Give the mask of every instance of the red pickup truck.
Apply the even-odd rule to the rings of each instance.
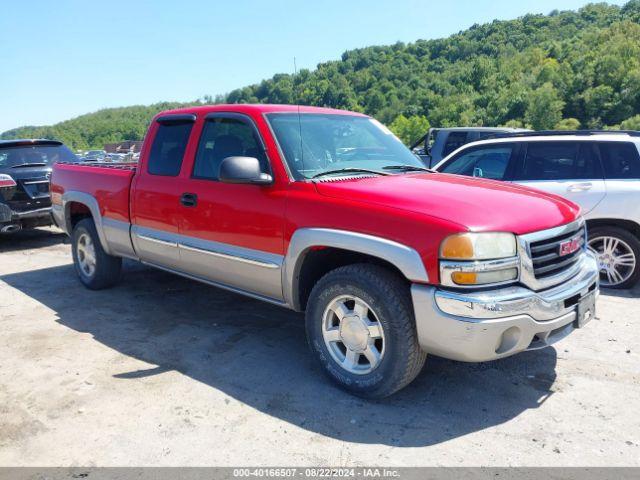
[[[585,246],[585,227],[576,205],[564,199],[520,186],[431,172],[384,126],[363,114],[329,109],[275,105],[219,105],[167,111],[154,117],[145,139],[139,165],[55,164],[51,184],[54,219],[72,238],[72,257],[81,282],[91,289],[105,288],[117,281],[124,257],[304,313],[310,348],[333,380],[352,393],[371,398],[387,396],[408,384],[419,373],[428,354],[469,362],[486,361],[549,345],[593,318],[598,287],[598,266]]]

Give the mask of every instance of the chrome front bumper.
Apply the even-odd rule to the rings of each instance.
[[[521,286],[515,286],[477,292],[446,290],[431,286],[415,284],[411,287],[419,343],[426,352],[454,360],[474,362],[486,361],[504,357],[523,351],[545,347],[561,339],[573,330],[577,306],[581,299],[589,295],[598,295],[598,267],[594,256],[588,251],[584,256],[577,272],[572,278],[557,286],[543,291],[537,292]]]

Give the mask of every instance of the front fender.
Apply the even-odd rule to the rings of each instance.
[[[323,228],[303,228],[296,231],[292,236],[286,256],[282,272],[283,292],[285,301],[296,310],[300,309],[298,297],[299,274],[306,254],[312,247],[332,247],[364,254],[379,258],[388,262],[397,267],[410,282],[428,283],[428,276],[421,258],[416,250],[400,243],[379,237],[355,232]]]

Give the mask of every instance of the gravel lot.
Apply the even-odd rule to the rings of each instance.
[[[423,465],[550,466],[640,465],[640,290],[600,296],[598,318],[554,347],[486,364],[464,364],[430,357],[424,371],[411,386],[385,401],[369,402],[349,396],[330,385],[307,352],[301,315],[128,262],[121,283],[109,291],[92,292],[83,288],[75,277],[65,236],[50,228],[0,238],[0,466],[252,465],[413,466]]]

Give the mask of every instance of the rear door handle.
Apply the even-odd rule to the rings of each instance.
[[[183,193],[180,198],[180,202],[183,206],[188,207],[195,207],[197,204],[197,195],[193,193]]]
[[[593,186],[593,184],[589,182],[584,182],[582,183],[575,183],[571,184],[567,187],[567,191],[570,192],[581,192],[590,190]]]

